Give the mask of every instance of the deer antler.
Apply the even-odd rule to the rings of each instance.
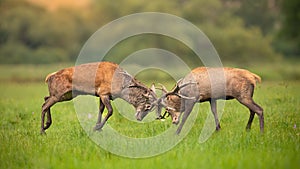
[[[183,80],[182,79],[178,80],[174,88],[170,91],[167,90],[165,86],[159,83],[159,86],[160,84],[161,88],[155,88],[161,90],[165,93],[161,96],[161,99],[159,100],[161,100],[169,95],[175,94],[176,95],[182,98],[187,99],[194,99],[194,97],[189,97],[179,94],[178,91],[183,88],[191,84],[196,84],[196,82],[192,82],[186,83],[180,86],[178,84]]]
[[[161,88],[157,88],[157,87],[155,88],[161,90],[165,93],[168,93],[169,92],[166,88],[165,86],[160,83],[158,84],[162,87]]]

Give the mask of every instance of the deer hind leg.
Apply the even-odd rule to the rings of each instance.
[[[46,112],[47,114],[47,118],[46,127],[45,125],[44,130],[48,129],[51,125],[52,123],[51,112],[50,107],[49,107]],[[46,96],[44,99],[46,103],[47,101],[50,97],[51,96]]]
[[[246,128],[247,131],[250,131],[252,123],[254,118],[255,112],[250,109],[249,108],[250,114],[250,115]]]
[[[113,109],[110,103],[110,99],[109,96],[100,96],[102,102],[106,108],[107,108],[108,112],[104,119],[102,120],[100,124],[97,124],[94,128],[94,130],[101,130],[104,125],[109,118],[113,113]],[[98,119],[99,121],[99,118]]]
[[[264,121],[263,108],[261,107],[253,101],[253,103],[255,106],[257,110],[256,112],[259,117],[260,126],[260,130],[262,134],[264,131]]]
[[[238,101],[244,105],[249,108],[250,112],[250,115],[248,123],[246,129],[250,129],[253,120],[254,114],[254,113],[258,115],[259,116],[260,130],[262,134],[264,130],[264,119],[263,110],[259,105],[255,103],[251,97],[249,98],[238,99]]]
[[[47,129],[51,126],[52,122],[51,114],[50,109],[50,107],[56,103],[58,101],[56,97],[50,96],[46,96],[44,99],[45,101],[43,105],[42,105],[41,122],[41,134],[44,134],[46,129]],[[47,112],[47,119],[46,126],[44,126],[44,123],[45,115]]]
[[[216,131],[219,131],[221,129],[220,124],[218,117],[217,110],[217,104],[215,99],[211,99],[210,102],[210,104],[211,110],[214,116],[216,127]]]

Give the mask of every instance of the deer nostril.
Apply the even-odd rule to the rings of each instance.
[[[179,122],[179,121],[178,117],[173,117],[172,122],[172,123],[177,125]]]

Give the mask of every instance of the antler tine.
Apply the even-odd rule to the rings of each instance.
[[[162,90],[164,93],[168,93],[169,92],[163,84],[159,83],[159,84],[162,88]]]
[[[158,84],[163,88],[157,88],[163,91],[164,93],[161,97],[161,99],[167,97],[167,96],[175,93],[179,90],[178,85],[178,84],[182,79],[181,79],[177,81],[177,83],[176,83],[174,88],[170,91],[167,90],[165,86],[160,83]]]
[[[155,89],[162,90],[164,89],[157,87],[155,87],[155,88]]]
[[[180,89],[178,84],[183,80],[182,78],[180,79],[176,82],[175,86],[170,93],[175,93],[179,91],[179,89]]]
[[[194,97],[188,97],[178,93],[176,93],[176,95],[184,99],[192,100],[196,98]]]
[[[178,87],[181,88],[182,88],[191,84],[198,84],[195,82],[191,82],[191,81],[188,83],[186,83]]]
[[[180,79],[176,82],[178,84],[184,79],[182,78]]]
[[[172,91],[169,92],[164,95],[164,96],[168,96],[169,95],[174,94],[185,99],[194,99],[194,97],[190,97],[184,96],[180,94],[179,93],[178,91],[183,88],[191,84],[197,84],[196,82],[192,82],[186,83],[180,86],[179,85],[180,81],[181,83],[183,79],[179,79],[176,84],[174,88],[173,87]]]

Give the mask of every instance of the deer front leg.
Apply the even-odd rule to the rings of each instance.
[[[94,127],[94,130],[101,130],[104,125],[111,115],[113,114],[113,110],[111,105],[110,102],[109,96],[100,96],[102,102],[104,106],[103,107],[105,106],[107,108],[108,112],[104,119],[102,119],[104,120],[99,123],[101,124],[96,123],[98,124]],[[99,116],[98,119],[99,121]]]
[[[179,135],[185,122],[190,114],[192,110],[195,103],[196,102],[190,102],[186,104],[185,107],[185,111],[182,117],[181,123],[180,124],[176,132],[177,135]]]
[[[100,97],[99,100],[99,108],[98,119],[96,125],[100,125],[102,117],[102,114],[104,110],[105,106],[102,101]]]

